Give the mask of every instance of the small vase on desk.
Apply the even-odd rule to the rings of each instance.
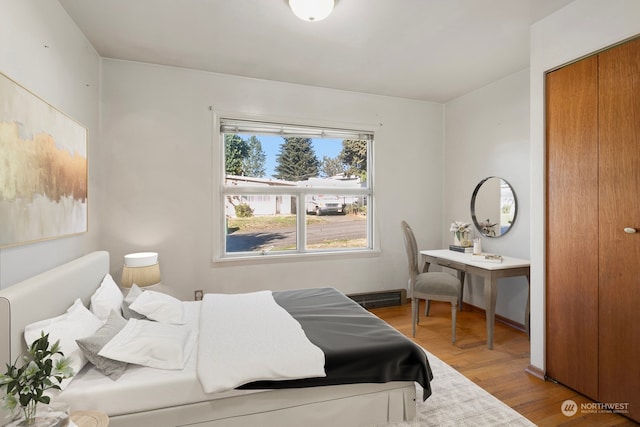
[[[479,255],[482,253],[481,240],[480,238],[477,238],[473,239],[474,244],[473,245],[473,254],[475,255]]]
[[[469,238],[469,232],[465,232],[458,231],[454,232],[454,245],[464,247],[471,246]]]

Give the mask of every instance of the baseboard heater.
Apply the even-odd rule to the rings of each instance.
[[[380,291],[376,292],[353,294],[347,295],[353,300],[363,307],[366,308],[373,308],[393,306],[397,306],[406,303],[406,289],[398,289],[396,290]]]

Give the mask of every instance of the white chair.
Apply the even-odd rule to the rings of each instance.
[[[411,299],[412,309],[412,336],[415,337],[416,327],[419,321],[419,301],[422,299],[426,301],[425,315],[429,316],[430,304],[430,300],[450,302],[452,307],[452,343],[456,342],[456,323],[457,307],[461,292],[461,283],[459,279],[447,273],[441,272],[420,272],[418,264],[418,250],[416,240],[413,232],[410,226],[403,220],[401,224],[404,242],[408,258],[409,271],[410,275],[408,292]]]

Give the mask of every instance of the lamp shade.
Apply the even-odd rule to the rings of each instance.
[[[124,265],[128,267],[139,267],[150,266],[158,263],[158,253],[154,252],[142,252],[140,253],[136,253],[128,254],[124,256]]]
[[[130,287],[134,284],[140,287],[144,287],[154,285],[161,282],[158,258],[158,253],[152,252],[144,252],[142,253],[136,253],[125,255],[124,260],[124,265],[122,273],[121,284],[122,287]]]
[[[329,16],[334,7],[334,0],[289,0],[289,5],[295,15],[302,20],[313,22],[322,20]]]

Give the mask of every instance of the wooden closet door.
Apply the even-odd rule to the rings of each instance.
[[[546,374],[560,382],[596,400],[598,391],[598,133],[597,57],[590,57],[549,73],[546,78],[547,171],[546,284]]]
[[[599,172],[600,240],[599,309],[600,313],[599,336],[599,401],[607,403],[629,403],[629,416],[640,421],[640,38],[600,53],[599,56],[599,124],[600,167]],[[630,235],[624,231],[625,227],[635,228],[638,232]]]

